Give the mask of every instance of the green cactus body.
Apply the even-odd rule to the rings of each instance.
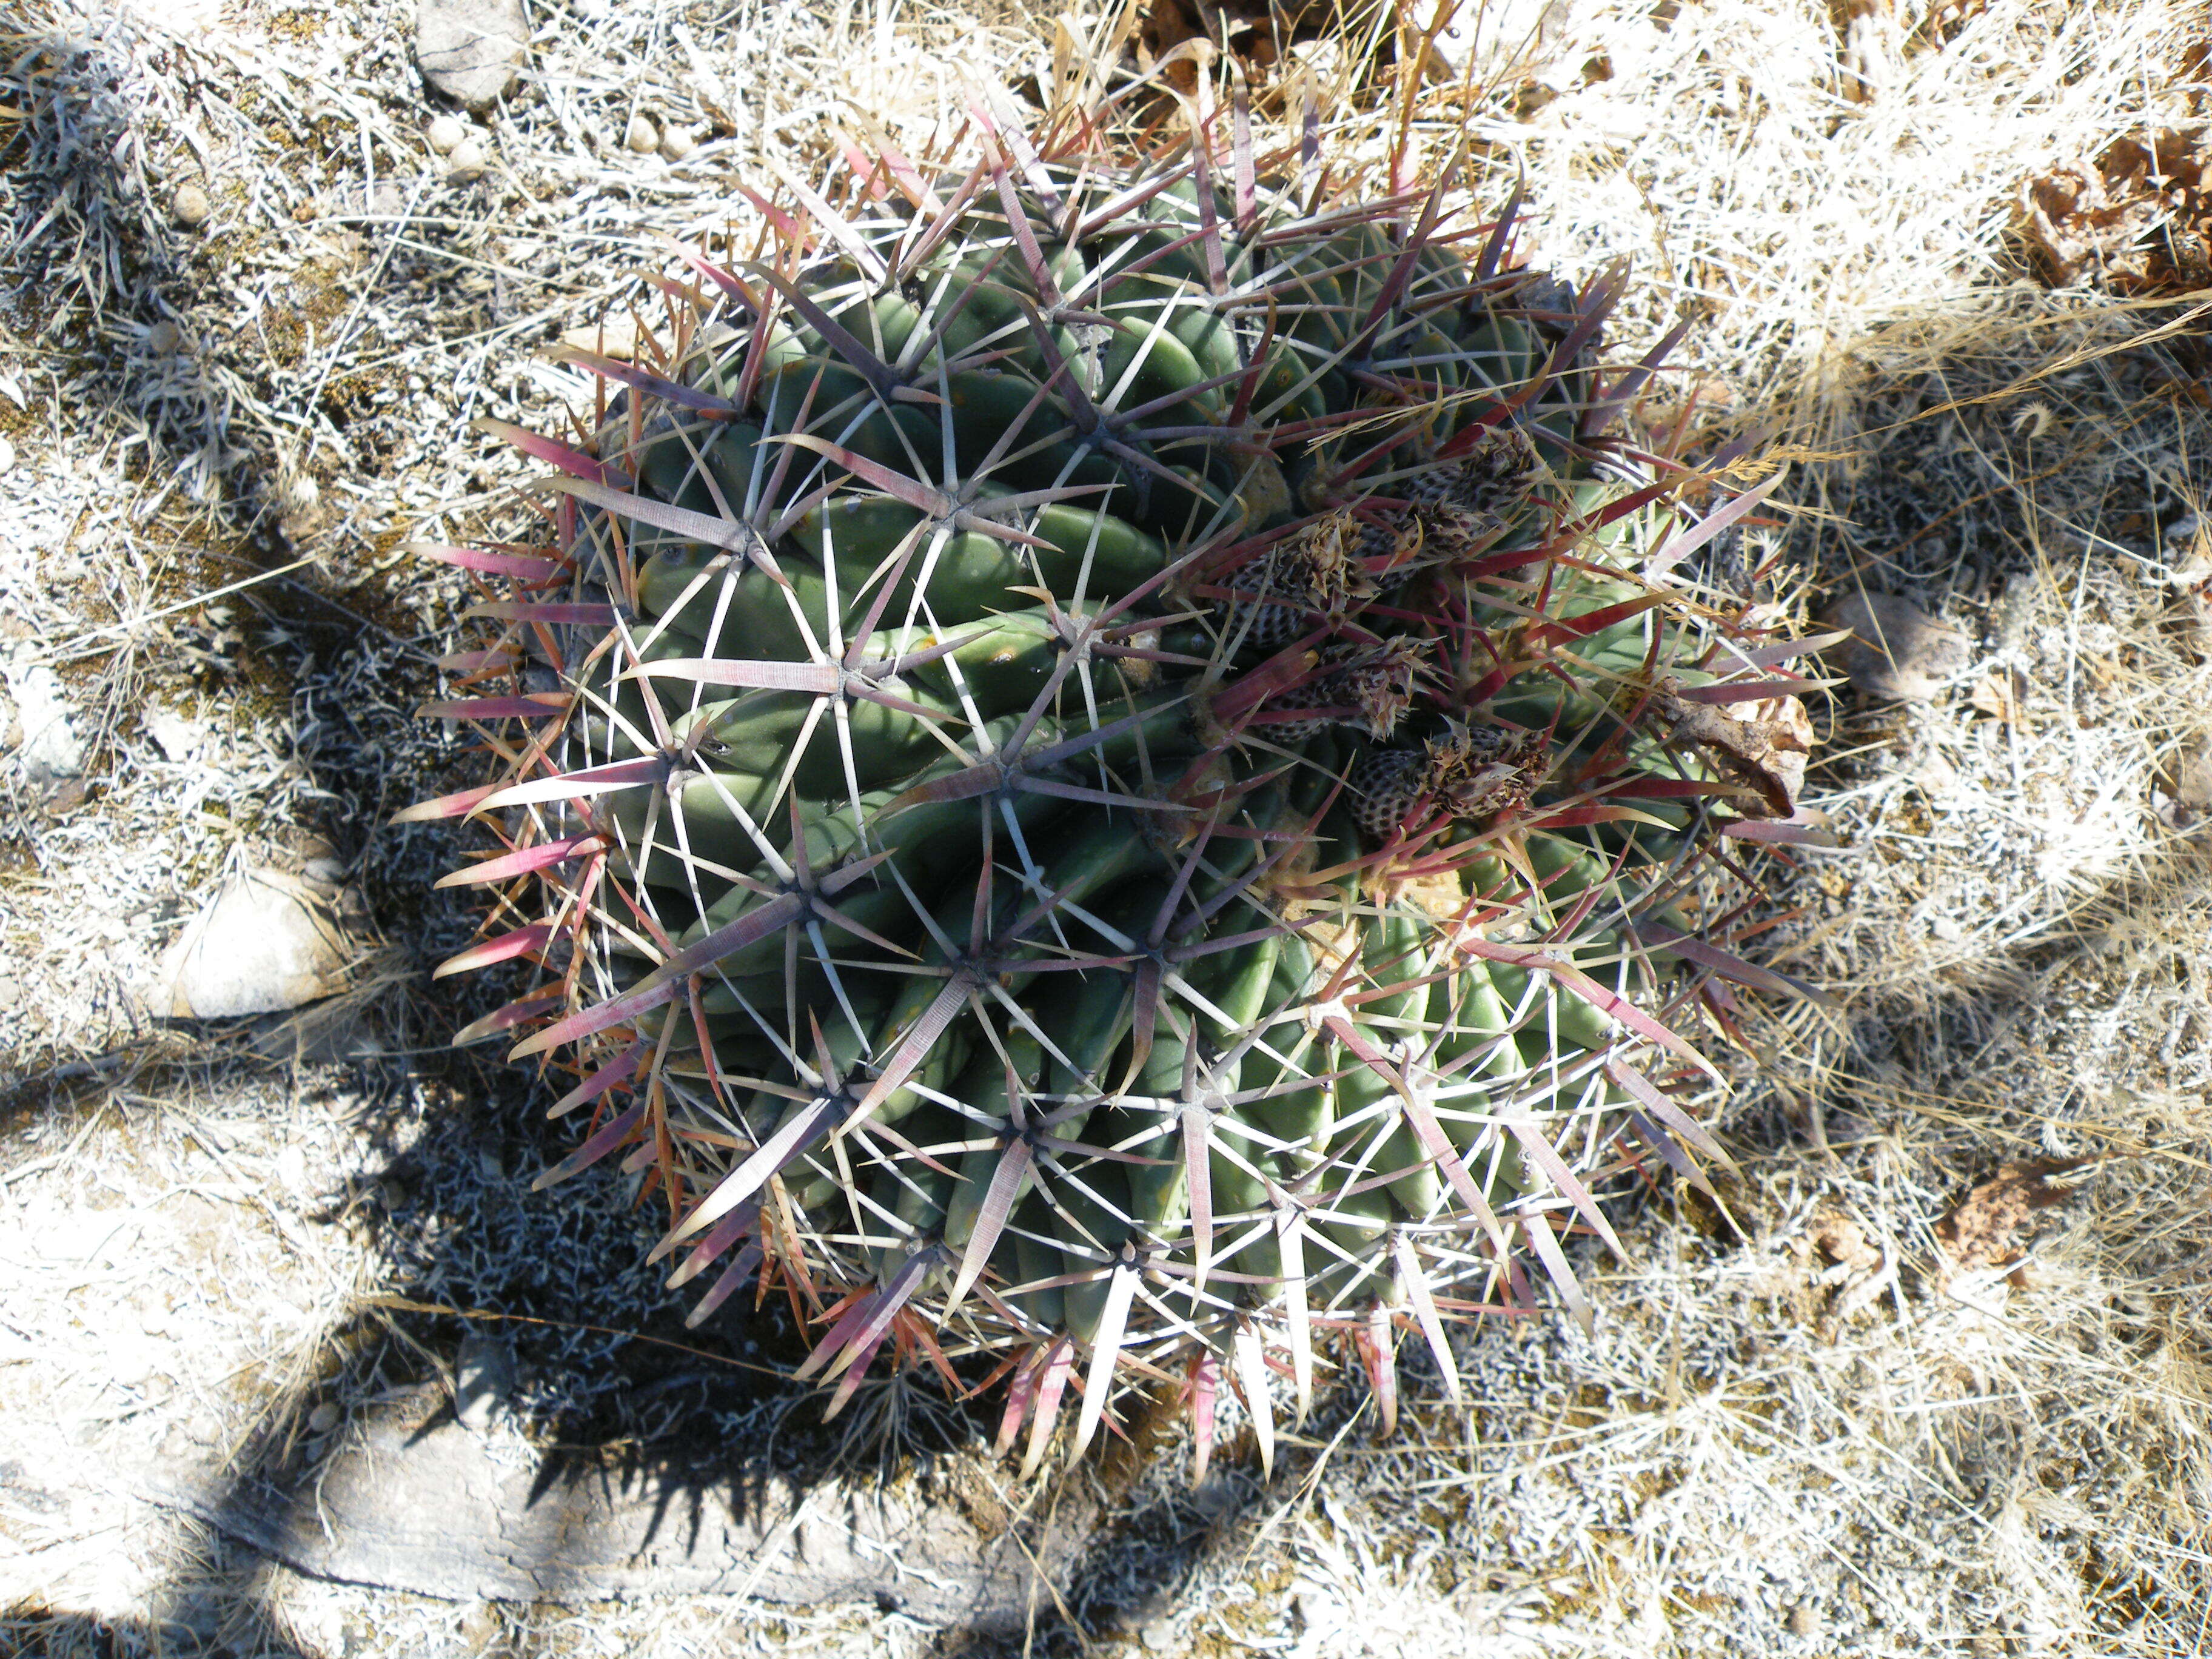
[[[1132,181],[1054,159],[947,182],[934,204],[877,202],[770,267],[698,268],[705,296],[651,374],[620,375],[542,581],[517,586],[518,638],[576,696],[576,719],[526,755],[491,800],[519,853],[563,842],[519,882],[567,908],[555,938],[524,941],[570,995],[522,1037],[587,1073],[629,1055],[594,1110],[648,1102],[631,1135],[683,1247],[757,1204],[763,1273],[898,1302],[837,1328],[883,1333],[890,1311],[934,1324],[945,1351],[983,1355],[1072,1340],[1091,1375],[1109,1383],[1124,1358],[1153,1373],[1257,1328],[1308,1378],[1306,1318],[1365,1329],[1449,1283],[1504,1284],[1521,1208],[1571,1201],[1521,1149],[1532,1130],[1595,1146],[1584,1117],[1638,1109],[1619,1079],[1650,1053],[1648,1011],[1682,988],[1685,909],[1717,820],[1694,790],[1714,764],[1647,712],[1659,693],[1710,685],[1723,623],[1640,578],[1664,503],[1591,530],[1586,522],[1657,467],[1600,430],[1610,412],[1584,343],[1608,300],[1466,260],[1441,230],[1401,258],[1422,214],[1315,209],[1267,188],[1241,204],[1188,170],[1123,215],[1090,221]],[[1586,637],[1573,619],[1626,605]]]

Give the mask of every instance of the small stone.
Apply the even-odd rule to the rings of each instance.
[[[45,812],[57,819],[64,817],[82,808],[89,799],[89,787],[82,777],[70,777],[63,781],[50,791],[42,803]]]
[[[520,0],[418,0],[416,42],[416,62],[427,83],[436,93],[474,112],[492,109],[513,85],[527,50],[528,27]]]
[[[185,1018],[232,1018],[296,1007],[342,988],[354,952],[324,896],[305,883],[271,871],[251,871],[229,877],[172,945],[143,998],[156,1017]]]
[[[468,1609],[459,1620],[459,1633],[465,1650],[472,1654],[482,1652],[490,1645],[500,1633],[500,1623],[496,1607],[490,1601],[479,1601]]]
[[[172,198],[172,214],[174,222],[185,229],[197,229],[206,223],[211,214],[211,204],[204,190],[198,184],[187,182],[178,186]]]
[[[301,872],[304,879],[318,888],[335,891],[342,884],[343,877],[343,865],[336,857],[319,856],[307,860]]]
[[[27,781],[38,790],[49,791],[60,783],[80,777],[85,757],[60,680],[52,667],[19,654],[5,660],[6,678],[22,733],[15,757]]]
[[[472,140],[465,140],[454,149],[448,159],[448,176],[453,182],[464,184],[473,182],[482,177],[486,168],[486,158],[481,147]]]
[[[304,1192],[308,1183],[306,1154],[302,1147],[295,1143],[287,1145],[279,1151],[272,1161],[272,1170],[281,1186],[295,1194]]]
[[[1810,1601],[1801,1601],[1791,1607],[1787,1620],[1790,1630],[1793,1634],[1802,1638],[1811,1638],[1818,1635],[1821,1628],[1818,1612]]]
[[[498,1406],[511,1392],[514,1379],[514,1356],[511,1343],[471,1328],[463,1339],[455,1367],[456,1414],[462,1425],[479,1434],[491,1426]]]
[[[1966,639],[1901,597],[1878,593],[1852,593],[1836,601],[1820,617],[1825,628],[1847,632],[1851,637],[1828,648],[1828,653],[1857,689],[1876,696],[1921,702],[1933,697],[1971,665],[1972,649]]]
[[[653,153],[659,145],[660,135],[651,118],[641,112],[632,116],[626,130],[625,143],[629,150],[641,155]]]
[[[450,155],[467,139],[467,127],[459,118],[448,113],[441,113],[431,119],[425,130],[425,138],[432,150],[440,155]]]
[[[681,162],[696,149],[696,138],[692,131],[687,127],[672,125],[662,135],[658,151],[663,158],[672,163]]]
[[[170,708],[159,705],[148,705],[140,717],[144,729],[170,763],[179,763],[190,758],[200,747],[204,734],[198,723]]]
[[[337,1427],[343,1419],[343,1411],[335,1402],[325,1401],[316,1405],[309,1415],[307,1425],[311,1433],[319,1436],[327,1435]]]
[[[155,356],[164,357],[174,356],[181,348],[183,342],[182,331],[174,321],[165,319],[154,324],[148,331],[145,339],[147,349]]]

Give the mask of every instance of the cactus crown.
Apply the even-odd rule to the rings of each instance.
[[[1418,1328],[1455,1389],[1446,1315],[1530,1301],[1524,1246],[1580,1310],[1559,1234],[1577,1224],[1611,1238],[1589,1185],[1624,1157],[1717,1155],[1663,1075],[1703,1064],[1672,1026],[1721,979],[1779,985],[1717,944],[1709,872],[1725,836],[1788,839],[1795,686],[1739,613],[1653,579],[1700,547],[1759,492],[1692,523],[1673,504],[1695,474],[1609,433],[1664,354],[1611,375],[1594,365],[1619,272],[1577,290],[1512,264],[1516,208],[1461,228],[1442,186],[1356,205],[1265,182],[1247,144],[1123,173],[1001,132],[972,172],[929,176],[895,151],[852,158],[838,204],[799,189],[749,262],[688,256],[690,281],[659,281],[672,326],[635,362],[569,351],[601,384],[597,418],[580,442],[505,433],[546,463],[551,545],[442,550],[505,586],[478,611],[507,629],[498,645],[453,663],[466,695],[435,712],[483,726],[501,775],[415,816],[485,814],[506,847],[452,879],[502,885],[526,917],[440,970],[527,957],[544,982],[463,1035],[507,1032],[575,1079],[553,1111],[589,1113],[589,1134],[545,1182],[622,1152],[666,1206],[674,1283],[714,1273],[695,1320],[741,1287],[784,1285],[822,1334],[806,1367],[850,1395],[884,1345],[935,1363],[995,1354],[1034,1466],[1071,1380],[1086,1440],[1121,1383],[1186,1387],[1205,1449],[1224,1381],[1243,1390],[1266,1437],[1270,1368],[1310,1399],[1319,1333],[1345,1333],[1389,1409],[1396,1334]]]

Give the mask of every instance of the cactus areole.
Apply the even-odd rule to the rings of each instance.
[[[1455,219],[1446,188],[1358,204],[1257,180],[1248,152],[1116,172],[1006,136],[965,176],[927,175],[893,153],[769,216],[757,252],[658,280],[668,325],[630,361],[567,350],[599,384],[592,415],[565,440],[499,431],[549,467],[544,542],[434,551],[483,577],[500,642],[450,662],[458,698],[433,712],[476,724],[498,761],[495,781],[411,814],[477,818],[503,848],[452,878],[505,895],[485,939],[440,971],[526,960],[537,988],[461,1035],[516,1041],[589,1128],[544,1185],[609,1158],[642,1176],[674,1284],[702,1279],[699,1319],[733,1295],[790,1294],[816,1340],[803,1370],[849,1393],[884,1360],[1007,1382],[1004,1442],[1028,1429],[1032,1468],[1065,1414],[1087,1441],[1120,1391],[1183,1389],[1205,1457],[1218,1401],[1235,1389],[1269,1445],[1271,1378],[1303,1413],[1321,1369],[1364,1367],[1389,1415],[1396,1344],[1415,1332],[1453,1391],[1452,1316],[1533,1304],[1532,1261],[1581,1314],[1563,1235],[1608,1230],[1590,1183],[1639,1159],[1688,1174],[1718,1152],[1677,1098],[1704,1065],[1683,1032],[1728,1018],[1729,981],[1780,988],[1720,943],[1752,842],[1789,842],[1802,726],[1786,659],[1688,558],[1754,501],[1617,433],[1658,362],[1598,365],[1617,274],[1576,289],[1515,265],[1515,211]]]

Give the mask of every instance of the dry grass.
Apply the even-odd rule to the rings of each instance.
[[[1140,1477],[1106,1471],[1115,1515],[1081,1570],[1039,1597],[1036,1651],[2197,1655],[2212,1638],[2212,1371],[2203,1316],[2212,1249],[2212,874],[2203,840],[2212,666],[2179,609],[2205,568],[2212,437],[2193,315],[2034,281],[2012,228],[2021,182],[2139,129],[2201,120],[2186,65],[2202,10],[2156,3],[1828,6],[1784,0],[1486,7],[1409,103],[1326,40],[1255,88],[1261,133],[1289,139],[1310,85],[1332,167],[1431,171],[1462,143],[1481,200],[1524,178],[1540,258],[1577,279],[1626,253],[1640,272],[1620,348],[1697,319],[1675,383],[1722,431],[1772,422],[1797,447],[1778,597],[1810,611],[1854,586],[1905,595],[1967,637],[1971,666],[1924,703],[1834,700],[1819,787],[1841,841],[1775,893],[1777,951],[1843,1004],[1758,1014],[1723,1125],[1741,1172],[1725,1194],[1744,1231],[1663,1193],[1629,1200],[1630,1264],[1578,1263],[1600,1315],[1590,1341],[1562,1322],[1465,1334],[1466,1413],[1426,1405],[1382,1444],[1349,1387],[1262,1485],[1249,1456],[1186,1492],[1172,1446]],[[329,1059],[271,1073],[236,1056],[271,1034],[154,1030],[122,994],[225,867],[334,856],[402,965],[453,949],[470,921],[418,896],[445,849],[381,826],[392,806],[466,780],[468,760],[415,725],[459,591],[404,556],[405,540],[524,524],[505,497],[518,468],[467,432],[475,415],[542,423],[580,383],[530,351],[647,294],[635,270],[751,211],[732,191],[821,168],[845,124],[926,149],[986,62],[1060,100],[1095,96],[1118,19],[1073,15],[1030,35],[1012,8],[553,6],[542,11],[531,87],[481,130],[485,178],[452,179],[428,143],[402,5],[341,16],[252,1],[152,12],[19,9],[0,53],[0,649],[10,685],[0,822],[0,1387],[51,1417],[57,1454],[0,1496],[0,1649],[41,1653],[915,1652],[949,1645],[896,1613],[692,1600],[477,1608],[300,1578],[239,1553],[209,1523],[64,1470],[334,1453],[312,1409],[419,1385],[460,1339],[457,1322],[369,1310],[379,1291],[651,1332],[682,1312],[641,1275],[603,1283],[635,1237],[613,1182],[568,1210],[513,1189],[556,1148],[523,1107],[430,1053],[451,1015],[403,979],[307,1043]],[[762,1424],[632,1399],[609,1340],[574,1328],[522,1339],[537,1424],[653,1446]],[[1951,1262],[1936,1225],[2001,1162],[2078,1160],[2086,1177],[2011,1265]],[[80,776],[33,771],[21,714],[41,665],[68,708]],[[677,162],[623,146],[638,115],[696,141]],[[212,198],[205,228],[179,228],[172,194],[190,179]]]

